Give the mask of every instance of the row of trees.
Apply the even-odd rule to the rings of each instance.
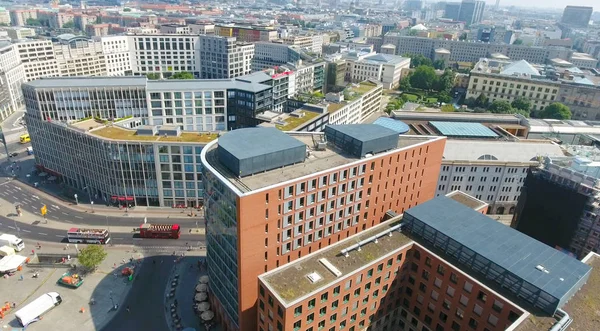
[[[189,72],[177,72],[168,77],[168,79],[193,79],[195,78],[193,74]],[[150,73],[146,74],[146,77],[151,80],[157,80],[161,78],[161,75],[158,73]]]
[[[478,112],[488,112],[502,114],[520,114],[527,117],[532,116],[532,117],[556,119],[570,119],[572,114],[569,108],[563,104],[559,103],[553,103],[542,110],[531,113],[532,105],[531,100],[521,97],[519,97],[511,102],[498,100],[490,102],[487,96],[481,94],[476,98],[467,98],[464,103],[469,107],[474,109]]]
[[[404,91],[408,91],[412,89],[420,89],[428,92],[433,91],[438,92],[436,96],[438,101],[446,103],[451,102],[452,99],[449,92],[452,90],[454,83],[454,73],[449,69],[445,70],[443,74],[438,76],[432,66],[421,65],[412,72],[407,75],[400,83],[400,89]]]
[[[432,61],[431,59],[420,54],[411,54],[407,53],[402,56],[412,59],[411,60],[410,68],[416,68],[420,66],[427,66],[432,67],[439,70],[443,69],[445,67],[445,63],[444,60],[438,60]]]

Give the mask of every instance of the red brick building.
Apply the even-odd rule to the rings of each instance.
[[[433,198],[439,174],[445,137],[400,136],[394,131],[375,125],[331,126],[332,130],[327,133],[283,133],[273,129],[260,128],[235,130],[227,133],[204,149],[203,154],[209,274],[211,278],[211,297],[218,317],[232,330],[257,330],[258,276],[363,232],[381,223],[389,210],[401,214],[407,209]]]

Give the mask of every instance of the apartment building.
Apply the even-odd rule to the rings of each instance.
[[[272,96],[273,102],[271,111],[278,113],[282,113],[287,111],[287,103],[288,99],[293,97],[296,93],[295,87],[296,75],[293,71],[281,68],[277,69],[267,69],[263,71],[256,72],[236,79],[239,81],[268,85],[272,85]]]
[[[85,28],[86,34],[91,37],[109,36],[111,28],[111,24],[87,24]]]
[[[522,196],[518,203],[515,216],[511,226],[520,231],[550,246],[561,249],[580,258],[591,252],[600,252],[600,224],[598,220],[598,203],[600,196],[600,187],[598,163],[598,151],[596,147],[571,146],[568,150],[574,156],[566,157],[549,157],[544,159],[543,167],[530,171],[524,183]]]
[[[475,65],[475,68],[471,71],[469,84],[466,97],[476,98],[482,94],[488,97],[490,102],[498,100],[510,102],[519,97],[523,97],[529,99],[532,104],[532,110],[541,110],[556,101],[558,96],[558,92],[561,85],[559,81],[548,79],[540,73],[538,69],[524,60],[514,62],[497,60],[483,59]]]
[[[257,330],[258,302],[258,276],[381,223],[388,209],[400,213],[433,197],[444,145],[445,137],[430,137],[398,136],[397,132],[374,125],[334,125],[326,128],[325,133],[284,133],[274,128],[256,128],[236,130],[227,133],[205,147],[202,152],[205,210],[207,225],[207,254],[212,306],[228,330]],[[226,232],[229,240],[220,240]]]
[[[25,81],[30,81],[44,77],[56,77],[60,76],[60,72],[54,51],[54,46],[52,40],[32,40],[15,43],[14,45],[18,51],[20,59],[23,64],[25,75]]]
[[[14,45],[6,43],[0,45],[0,96],[0,121],[5,119],[11,114],[22,107],[23,103],[23,95],[21,89],[21,85],[25,79],[25,73],[23,64],[20,60],[18,51]]]
[[[457,190],[464,192],[488,204],[488,213],[497,215],[514,214],[521,191],[530,168],[539,166],[543,157],[560,157],[564,156],[562,149],[555,143],[543,140],[531,141],[526,140],[518,141],[488,141],[469,139],[448,139],[445,146],[444,155],[436,192],[436,196],[441,196]]]
[[[213,79],[226,78],[233,78],[249,74],[253,71],[251,67],[254,54],[254,45],[250,43],[237,42],[235,37],[226,37],[218,36],[200,35],[198,43],[199,45],[199,53],[201,73],[201,78]]]
[[[14,26],[23,26],[27,25],[27,20],[30,19],[38,19],[37,10],[31,9],[14,9],[9,11],[11,24]]]
[[[8,36],[12,41],[16,41],[28,38],[29,37],[34,37],[36,34],[34,29],[32,28],[18,27],[12,27],[8,28],[4,28],[4,30],[8,35]]]
[[[293,45],[306,49],[311,52],[318,55],[322,54],[323,36],[319,34],[311,34],[307,35],[299,35],[287,36],[280,39],[284,44]]]
[[[189,24],[191,34],[214,34],[215,32],[215,26],[214,24],[206,23],[191,23],[193,24]]]
[[[433,59],[435,50],[441,48],[448,50],[450,53],[449,60],[452,62],[477,62],[482,58],[487,57],[495,53],[499,53],[504,55],[515,61],[524,60],[531,63],[546,63],[550,60],[556,58],[568,60],[573,52],[563,47],[536,47],[521,45],[512,45],[451,40],[423,38],[423,37],[404,36],[397,33],[387,33],[384,38],[383,44],[393,44],[396,48],[396,55],[409,54],[419,54],[427,57]]]
[[[105,57],[101,42],[95,41],[83,36],[77,36],[70,34],[63,34],[54,39],[53,47],[55,56],[61,76],[107,76]]]
[[[298,64],[301,59],[301,51],[296,46],[292,46],[285,44],[269,42],[254,42],[255,52],[252,61],[252,71],[258,71],[278,66],[284,66],[289,63],[294,64]]]
[[[102,52],[103,52],[106,65],[107,76],[128,76],[133,74],[129,40],[128,36],[106,36],[101,38],[97,38],[96,41],[100,41],[102,45]]]
[[[342,93],[328,93],[325,98],[325,102],[328,103],[329,119],[329,124],[336,125],[357,124],[363,122],[374,113],[381,110],[381,101],[383,90],[382,84],[370,81],[367,81],[356,84],[352,84],[346,88]]]
[[[201,71],[199,52],[200,48],[198,36],[188,35],[166,34],[134,34],[128,36],[128,41],[130,45],[132,70],[135,75],[158,74],[167,77],[177,72],[192,72],[196,77],[200,77],[200,69]]]
[[[83,31],[87,31],[87,26],[89,25],[93,25],[97,23],[98,23],[96,14],[95,15],[82,14],[84,13],[75,15],[74,20],[74,26]],[[87,34],[90,36],[94,36],[96,35],[91,35]]]
[[[162,34],[187,34],[185,35],[191,34],[191,27],[187,25],[167,24],[162,24],[164,25],[160,25],[159,32]]]
[[[226,37],[236,37],[237,40],[241,42],[250,42],[252,43],[261,41],[265,42],[269,42],[277,38],[277,30],[261,28],[251,27],[236,26],[222,25],[214,25],[214,34],[219,36]]]
[[[11,24],[11,16],[9,10],[5,9],[7,8],[3,8],[1,9],[0,10],[0,24],[5,24],[3,25],[10,26]]]

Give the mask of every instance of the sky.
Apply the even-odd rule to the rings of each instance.
[[[542,7],[549,8],[547,7],[563,8],[568,5],[583,6],[587,6],[594,7],[594,11],[600,11],[600,1],[596,0],[533,0],[531,1],[526,1],[528,7]],[[524,4],[523,0],[500,0],[500,6],[508,6],[512,5],[519,6],[523,6]],[[487,5],[495,5],[495,0],[487,0]]]

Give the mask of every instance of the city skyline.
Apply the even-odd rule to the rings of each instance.
[[[510,6],[525,7],[529,7],[558,8],[556,9],[564,8],[569,5],[572,6],[583,6],[594,7],[595,1],[591,0],[571,0],[567,1],[559,0],[550,0],[542,2],[538,2],[528,3],[525,6],[522,1],[514,0],[500,0],[500,6],[503,7]],[[487,0],[485,5],[495,5],[496,0]],[[597,11],[600,6],[596,5],[595,11]]]

